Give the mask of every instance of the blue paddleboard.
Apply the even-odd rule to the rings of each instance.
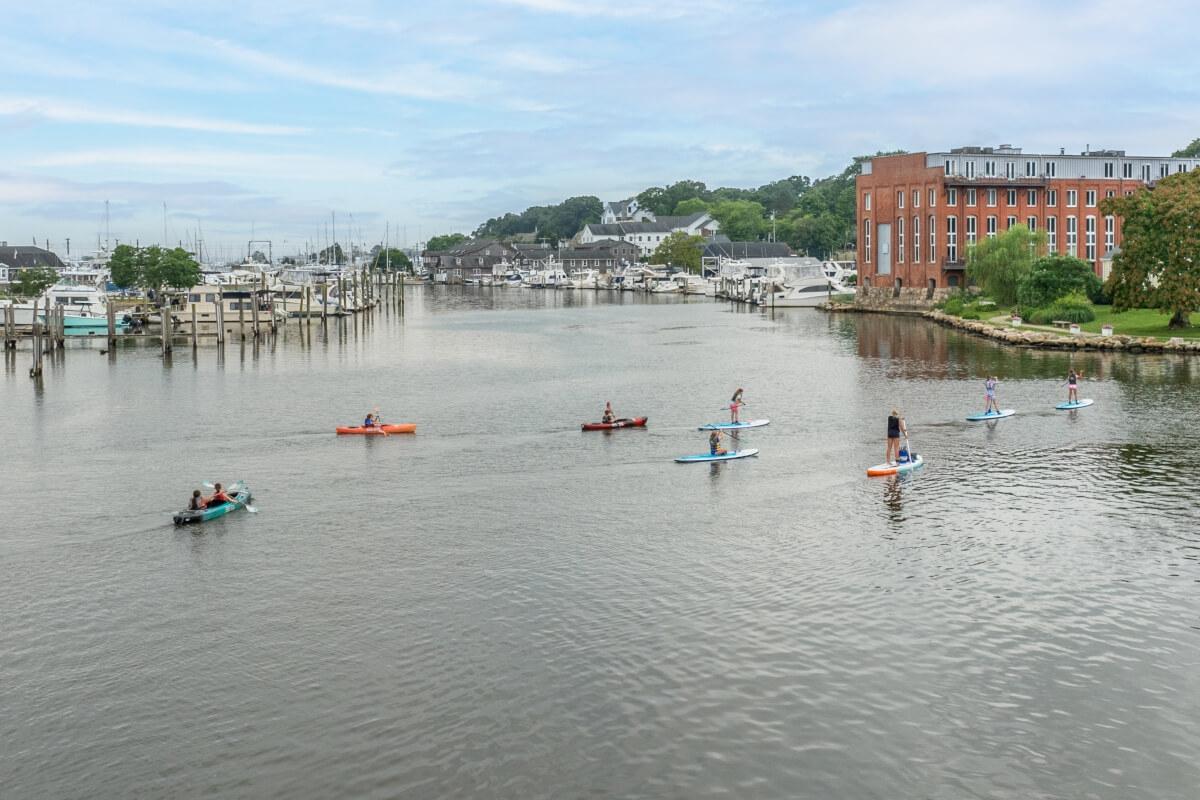
[[[1054,407],[1058,410],[1072,410],[1086,407],[1093,404],[1095,400],[1089,399],[1082,399],[1076,402],[1067,402],[1059,403]]]
[[[765,426],[769,424],[769,419],[758,419],[749,421],[735,422],[711,423],[699,427],[698,430],[720,430],[724,431],[733,430],[740,430]]]
[[[1000,419],[1015,415],[1016,411],[1013,409],[1003,409],[999,412],[981,413],[970,415],[965,418],[969,421],[984,421]]]
[[[757,454],[759,449],[749,449],[729,452],[719,455],[713,455],[706,453],[693,455],[681,456],[674,459],[676,462],[683,463],[711,462],[733,460],[753,456]]]

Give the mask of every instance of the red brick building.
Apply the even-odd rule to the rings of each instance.
[[[1092,263],[1098,275],[1107,277],[1114,249],[1120,246],[1120,220],[1100,213],[1099,202],[1106,197],[1126,195],[1165,176],[1200,167],[1200,158],[1132,157],[1115,150],[1087,151],[1079,155],[1030,155],[1006,144],[995,148],[963,147],[944,152],[881,156],[865,162],[857,181],[858,271],[862,287],[925,289],[932,298],[933,291],[966,285],[964,273],[968,248],[1017,224],[1046,233],[1051,252],[1073,255]]]

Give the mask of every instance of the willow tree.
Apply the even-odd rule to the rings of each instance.
[[[967,274],[983,291],[1000,305],[1014,305],[1018,299],[1018,288],[1021,281],[1031,272],[1034,261],[1046,253],[1046,236],[1042,231],[1034,232],[1022,225],[1017,225],[993,238],[987,238],[969,249],[967,259]]]
[[[1116,311],[1139,307],[1152,307],[1171,314],[1169,328],[1185,328],[1190,326],[1190,314],[1200,308],[1200,170],[1192,172],[1178,173],[1158,181],[1153,187],[1142,189],[1129,196],[1104,199],[1100,207],[1103,213],[1120,217],[1122,222],[1122,249],[1115,255],[1107,288]]]

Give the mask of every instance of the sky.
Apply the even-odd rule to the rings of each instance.
[[[501,0],[419,2],[275,0],[57,0],[35,3],[0,0],[6,22],[0,36],[0,241],[45,244],[74,256],[94,251],[105,234],[105,202],[110,241],[176,244],[202,238],[209,258],[239,258],[250,240],[269,240],[276,256],[321,244],[334,224],[339,239],[414,245],[435,234],[471,230],[489,217],[582,194],[617,201],[650,186],[691,178],[716,186],[754,186],[793,175],[817,177],[840,172],[854,156],[884,150],[936,151],[959,145],[1011,143],[1033,153],[1113,147],[1141,155],[1166,154],[1200,136],[1200,55],[1194,45],[1193,3],[1157,0],[1139,2],[876,0],[842,2],[759,0]]]

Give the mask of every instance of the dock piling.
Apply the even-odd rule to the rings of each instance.
[[[224,308],[224,303],[223,288],[218,287],[217,296],[216,314],[217,330],[217,341],[219,346],[223,346],[225,339]]]
[[[191,303],[191,321],[192,329],[191,334],[192,346],[194,350],[198,347],[198,331],[197,312],[196,303]]]

